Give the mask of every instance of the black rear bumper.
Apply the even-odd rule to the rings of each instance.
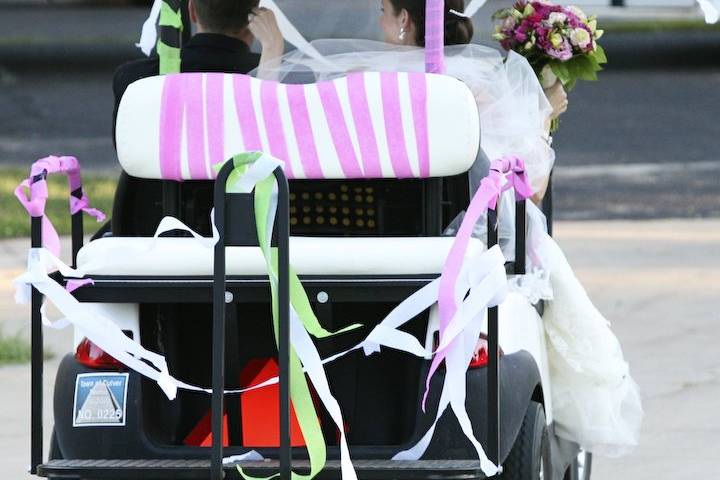
[[[54,460],[38,467],[39,475],[87,478],[99,480],[108,479],[173,479],[182,480],[207,479],[210,466],[210,460]],[[401,480],[466,480],[487,478],[483,475],[478,461],[447,460],[443,461],[431,460],[409,461],[374,460],[358,460],[353,462],[359,479],[370,480],[380,480],[390,478]],[[241,466],[248,475],[259,477],[268,477],[276,474],[279,468],[279,461],[253,461],[224,466],[226,479],[242,479],[236,467]],[[316,477],[320,480],[341,479],[340,461],[329,461],[323,471]],[[303,460],[293,461],[293,469],[301,473],[309,471],[308,461]]]

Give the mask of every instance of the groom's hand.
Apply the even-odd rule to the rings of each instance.
[[[551,119],[554,120],[567,110],[568,106],[568,99],[567,94],[561,82],[557,81],[554,85],[544,91],[553,110],[551,115]]]

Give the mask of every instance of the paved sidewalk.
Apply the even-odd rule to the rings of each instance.
[[[720,356],[717,349],[720,328],[720,220],[698,220],[694,221],[610,222],[561,222],[556,225],[556,235],[577,275],[600,310],[612,323],[614,330],[620,339],[633,376],[640,386],[646,415],[639,448],[629,457],[618,459],[596,459],[593,480],[651,480],[675,478],[718,478],[717,442],[720,437],[720,418],[717,414],[717,400],[720,396]]]
[[[595,459],[593,480],[656,480],[660,478],[715,478],[718,465],[717,441],[720,436],[720,418],[717,414],[717,400],[720,396],[720,357],[717,353],[717,342],[720,335],[720,219],[683,221],[677,220],[649,221],[557,222],[556,236],[594,302],[611,322],[622,343],[634,377],[641,387],[646,414],[640,446],[632,455],[619,459]],[[25,366],[0,367],[0,384],[4,390],[0,404],[0,467],[3,479],[18,480],[29,478],[25,471],[29,456],[29,368]],[[13,306],[9,280],[23,269],[26,241],[0,242],[0,325],[12,331],[27,324],[26,308]],[[51,405],[51,387],[57,363],[49,362],[46,372],[46,407]],[[48,338],[48,344],[58,352],[69,349],[70,339],[66,332],[65,337]],[[47,426],[52,425],[49,407],[46,412]]]

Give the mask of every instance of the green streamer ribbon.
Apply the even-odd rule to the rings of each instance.
[[[179,30],[179,31],[183,31],[184,27],[183,23],[182,18],[181,10],[174,11],[167,3],[163,2],[161,5],[161,9],[159,23],[160,26],[166,26],[175,28]]]
[[[181,55],[180,48],[169,46],[159,38],[156,47],[156,51],[159,57],[159,74],[163,75],[179,73],[181,69]],[[179,38],[184,28],[182,18],[181,10],[174,11],[167,3],[163,2],[161,6],[159,26],[171,27],[177,29]]]
[[[302,475],[292,472],[292,479],[297,480],[310,480],[323,470],[326,463],[326,446],[315,407],[299,356],[291,344],[290,353],[290,395],[297,419],[305,441],[310,461],[310,471],[308,475]],[[276,213],[271,208],[276,182],[273,174],[255,184],[254,200],[257,232],[259,244],[267,264],[271,287],[273,323],[276,341],[279,342],[279,306],[277,297],[278,279],[278,249],[269,244],[268,226],[273,224],[268,219]],[[330,332],[323,328],[313,311],[306,292],[294,270],[290,267],[290,302],[308,333],[317,338],[324,338],[356,329],[361,324],[355,324],[335,332]],[[226,188],[227,192],[238,192],[237,184],[247,171],[249,166],[264,155],[259,152],[251,152],[238,155],[233,158],[235,168],[229,176]],[[278,474],[263,478],[249,476],[238,466],[239,473],[247,480],[266,480],[277,478]],[[214,168],[219,171],[224,165],[219,163]]]
[[[179,73],[181,68],[180,48],[171,47],[159,40],[156,47],[160,62],[159,67],[159,74],[164,75],[176,73]]]

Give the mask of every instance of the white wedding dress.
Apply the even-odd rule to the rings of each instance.
[[[544,215],[532,202],[528,202],[529,229],[528,236],[528,274],[511,282],[511,288],[527,297],[531,303],[547,300],[543,321],[546,331],[556,434],[594,453],[611,456],[624,454],[637,444],[643,414],[638,389],[631,377],[619,343],[606,320],[593,305],[555,241],[548,235]],[[539,191],[553,167],[554,153],[548,142],[545,124],[552,110],[531,67],[524,58],[512,52],[506,58],[494,49],[473,44],[446,47],[446,73],[465,82],[473,93],[479,108],[481,128],[481,152],[470,173],[471,192],[475,190],[488,171],[490,159],[514,154],[524,160],[533,188]],[[425,71],[424,49],[395,46],[375,41],[351,39],[345,40],[329,39],[316,41],[311,44],[326,60],[312,58],[297,50],[285,55],[279,65],[262,69],[262,76],[276,79],[286,83],[305,83],[341,77],[352,71]],[[514,258],[514,208],[500,208],[500,242],[506,258]],[[475,235],[485,240],[486,224],[484,219],[477,223]],[[512,192],[506,192],[500,205],[513,205]],[[457,218],[445,232],[452,235],[459,223]]]

